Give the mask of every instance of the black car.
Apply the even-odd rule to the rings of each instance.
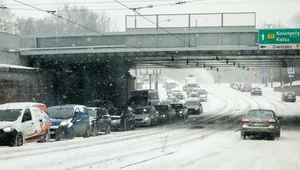
[[[171,104],[171,105],[174,109],[176,113],[177,117],[184,118],[188,118],[188,112],[186,107],[184,107],[184,105],[180,103],[176,104]]]
[[[107,109],[103,108],[95,107],[89,107],[87,108],[89,113],[90,119],[90,123],[91,133],[93,136],[97,136],[98,134],[98,132],[105,132],[105,134],[110,134],[111,124],[111,119]]]
[[[123,108],[119,108],[109,109],[109,113],[111,117],[111,128],[114,130],[121,130],[123,131],[131,129],[135,129],[135,117],[133,113],[131,108],[125,107]]]
[[[176,116],[176,113],[174,109],[169,105],[155,105],[157,106],[153,106],[155,107],[159,114],[159,123],[168,123],[175,120]]]
[[[296,102],[296,94],[294,92],[288,91],[290,92],[284,92],[281,96],[281,101],[288,102]]]
[[[260,95],[261,96],[262,95],[262,91],[261,88],[257,87],[253,87],[255,88],[252,88],[250,94],[253,95]]]

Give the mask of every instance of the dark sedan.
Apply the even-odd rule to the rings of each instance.
[[[120,130],[124,131],[127,130],[131,130],[135,129],[135,117],[131,109],[126,107],[124,108],[119,108],[109,109],[109,113],[111,117],[111,128],[114,130]]]
[[[262,96],[262,92],[261,88],[257,87],[253,87],[255,88],[252,88],[250,94],[253,95],[258,95]]]
[[[155,106],[154,106],[157,110],[159,114],[159,123],[168,123],[174,120],[176,116],[176,113],[174,109],[169,105],[157,105]]]
[[[281,101],[288,102],[296,102],[296,94],[293,92],[289,92],[291,91],[287,92],[284,92],[281,96]]]
[[[175,110],[177,117],[184,118],[188,118],[188,112],[186,107],[184,107],[184,105],[180,103],[176,104],[171,104],[171,105]]]

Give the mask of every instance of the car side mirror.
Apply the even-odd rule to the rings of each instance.
[[[282,120],[282,117],[280,116],[277,117],[278,120]]]

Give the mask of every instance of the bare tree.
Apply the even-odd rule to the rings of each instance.
[[[259,27],[262,28],[286,28],[287,26],[285,23],[280,20],[276,21],[278,22],[273,23],[265,22],[267,21],[261,22],[261,23]]]
[[[291,26],[293,27],[300,28],[300,12],[299,12],[295,14],[294,14],[290,21]]]
[[[10,9],[5,6],[4,5],[3,1],[1,0],[0,1],[0,31],[3,32],[14,33],[14,29],[13,24],[14,15],[11,11]]]
[[[90,10],[83,6],[79,7],[75,6],[71,6],[68,4],[63,6],[63,8],[55,10],[55,16],[50,16],[43,19],[23,18],[18,18],[16,24],[20,34],[24,35],[51,34],[61,34],[80,33],[84,33],[91,32],[90,28],[91,29],[100,32],[107,32],[112,30],[113,23],[112,23],[111,19],[105,12],[99,13]],[[83,28],[85,27],[89,28],[89,29]],[[61,19],[63,18],[68,20]]]

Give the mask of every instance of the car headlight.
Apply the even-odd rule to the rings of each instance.
[[[91,119],[89,124],[92,125],[93,125],[93,121]]]
[[[151,118],[147,117],[143,120],[149,120]]]
[[[163,114],[163,115],[160,116],[163,117],[163,118],[167,116]]]
[[[179,111],[179,113],[183,113],[183,111]]]
[[[5,132],[11,132],[15,129],[11,127],[7,127],[2,130]]]
[[[120,120],[112,120],[112,123],[120,123]]]
[[[69,123],[66,119],[64,122],[63,120],[60,124],[60,126],[65,126],[69,124]]]

